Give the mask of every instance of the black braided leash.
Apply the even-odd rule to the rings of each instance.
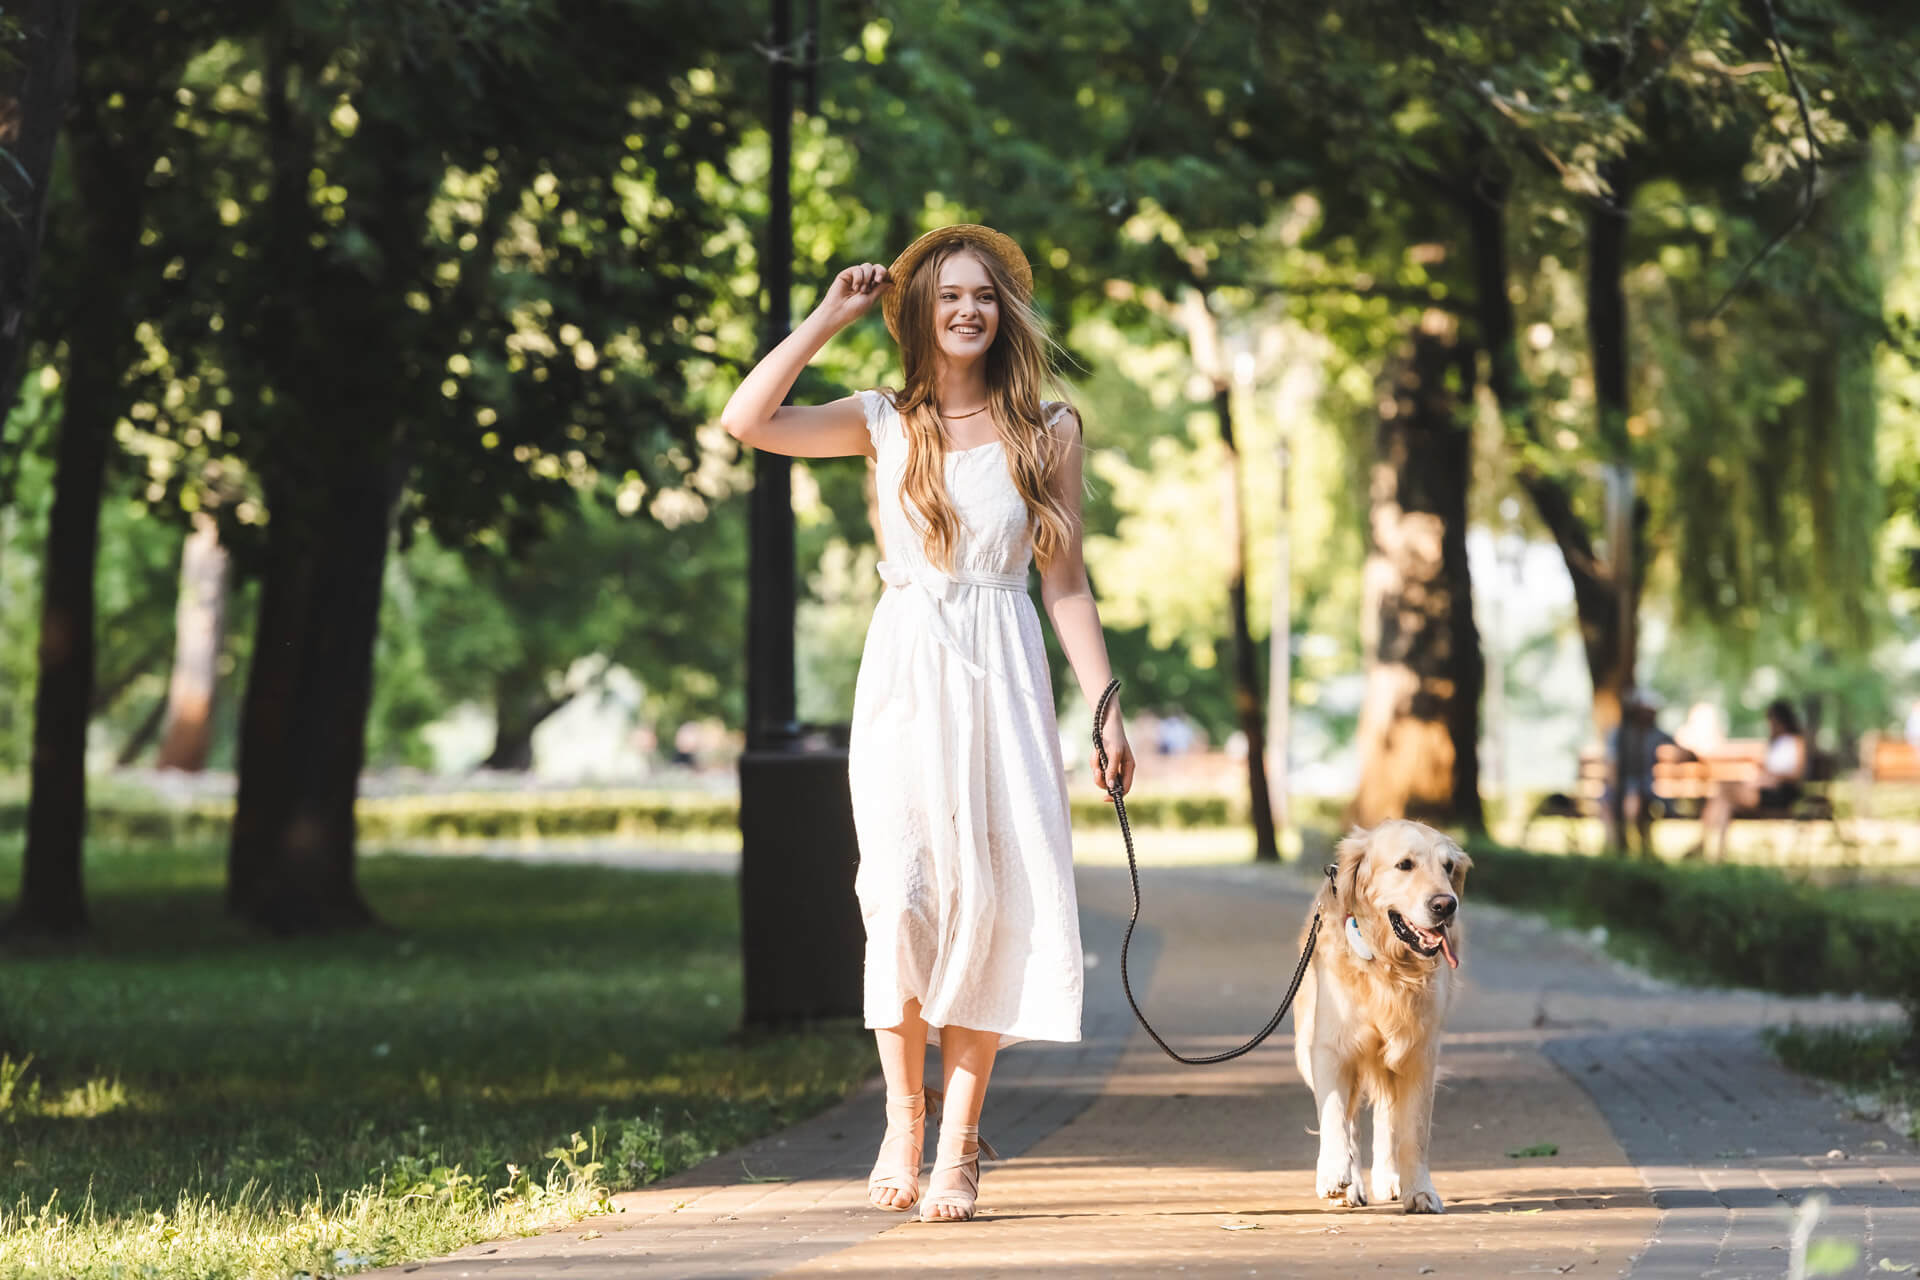
[[[1112,700],[1122,685],[1118,679],[1113,679],[1099,698],[1094,715],[1093,742],[1102,775],[1110,779],[1109,794],[1118,817],[1126,849],[1132,896],[1132,906],[1120,953],[1120,967],[1123,990],[1137,1020],[1158,1047],[1173,1060],[1188,1065],[1211,1065],[1234,1060],[1257,1047],[1275,1031],[1293,1004],[1316,946],[1321,914],[1316,910],[1305,946],[1284,999],[1266,1026],[1247,1042],[1226,1052],[1200,1057],[1184,1056],[1172,1048],[1151,1026],[1131,990],[1128,974],[1128,949],[1140,912],[1140,890],[1133,839],[1119,782],[1108,773],[1108,759],[1102,735]]]

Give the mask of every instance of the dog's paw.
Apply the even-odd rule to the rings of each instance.
[[[1344,1206],[1354,1208],[1367,1206],[1368,1200],[1363,1181],[1357,1174],[1349,1183],[1344,1192],[1343,1200]]]
[[[1400,1181],[1396,1173],[1387,1169],[1375,1168],[1372,1173],[1371,1181],[1372,1197],[1375,1201],[1384,1204],[1399,1200],[1401,1196]]]
[[[1364,1204],[1365,1200],[1357,1170],[1350,1155],[1337,1150],[1322,1153],[1316,1168],[1316,1193],[1320,1198],[1353,1204],[1355,1195],[1361,1196],[1357,1203]]]
[[[1436,1191],[1430,1184],[1423,1187],[1415,1187],[1402,1197],[1402,1205],[1407,1214],[1439,1214],[1444,1212],[1444,1203]]]

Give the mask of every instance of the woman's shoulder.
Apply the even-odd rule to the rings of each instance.
[[[890,423],[897,418],[897,406],[898,392],[888,388],[870,388],[857,393],[863,407],[870,437],[876,447],[890,431]]]
[[[1084,430],[1078,410],[1068,401],[1042,401],[1043,438],[1050,453],[1057,459],[1069,452],[1084,437]]]

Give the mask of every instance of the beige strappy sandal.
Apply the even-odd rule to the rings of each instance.
[[[969,1221],[973,1218],[977,1200],[980,1175],[979,1164],[981,1157],[998,1160],[998,1153],[980,1137],[978,1126],[953,1124],[942,1120],[938,1150],[931,1180],[937,1180],[942,1173],[958,1173],[963,1185],[929,1193],[920,1203],[919,1220],[925,1222]],[[961,1211],[955,1216],[937,1215],[929,1212],[936,1207],[951,1208]]]
[[[875,1207],[897,1212],[906,1212],[920,1199],[918,1182],[924,1141],[924,1127],[927,1114],[928,1094],[923,1092],[904,1096],[889,1095],[886,1100],[887,1126],[868,1185],[870,1200]],[[906,1200],[888,1204],[872,1201],[873,1192],[883,1189],[906,1193]]]

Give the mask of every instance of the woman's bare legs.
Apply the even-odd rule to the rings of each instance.
[[[1716,860],[1725,861],[1730,825],[1737,807],[1755,807],[1759,802],[1759,788],[1751,783],[1731,783],[1721,785],[1707,801],[1701,813],[1701,833],[1699,842],[1690,853],[1690,857],[1704,854],[1710,841],[1714,846]]]
[[[942,1029],[941,1042],[944,1089],[940,1135],[941,1159],[936,1161],[935,1175],[927,1190],[930,1201],[944,1192],[964,1196],[967,1206],[947,1203],[930,1203],[922,1209],[924,1217],[956,1220],[970,1217],[972,1195],[977,1183],[977,1129],[1000,1038],[999,1033],[949,1026]],[[940,1164],[975,1155],[970,1178],[967,1170],[941,1170]]]
[[[911,1000],[906,1003],[902,1022],[897,1027],[875,1030],[888,1099],[905,1099],[920,1096],[924,1089],[924,1070],[928,1028],[922,1018],[918,1000]],[[908,1209],[917,1198],[912,1192],[890,1187],[870,1186],[870,1200],[878,1208]],[[912,1139],[912,1148],[918,1151],[924,1133]],[[917,1180],[919,1162],[916,1158],[913,1174]]]

